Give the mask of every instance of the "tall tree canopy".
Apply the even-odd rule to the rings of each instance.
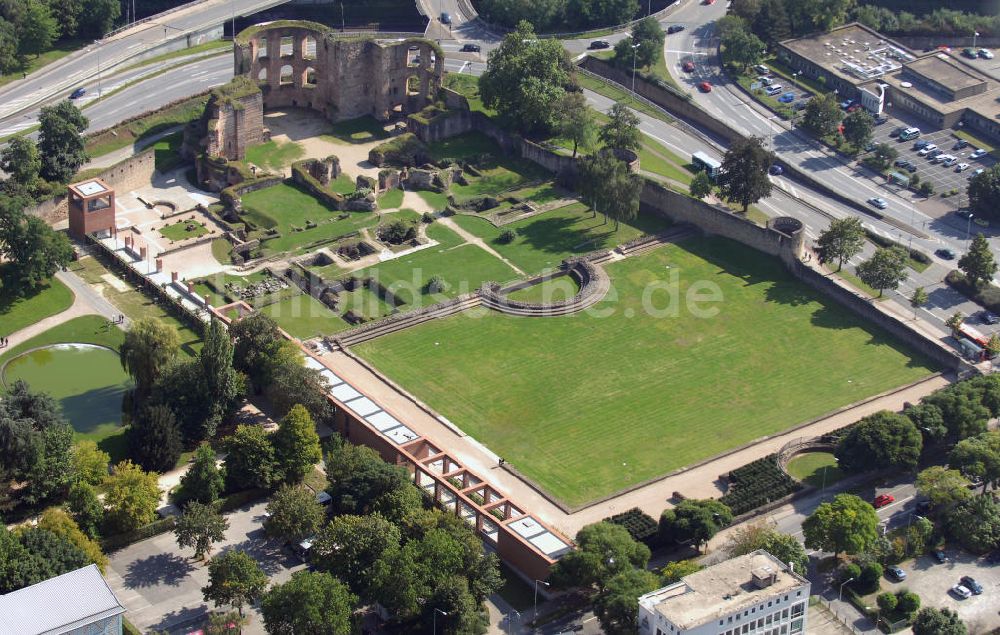
[[[89,124],[88,120],[76,106],[67,100],[53,106],[42,107],[39,116],[39,139],[38,146],[42,160],[42,176],[48,180],[64,183],[70,180],[88,159],[82,134]]]
[[[842,267],[843,263],[861,252],[865,243],[865,235],[864,228],[859,218],[855,216],[849,216],[832,220],[828,228],[821,232],[816,244],[820,250],[822,262],[836,261],[838,265],[838,272]]]
[[[2,269],[3,278],[0,282],[6,288],[6,292],[15,295],[29,295],[39,289],[61,268],[69,264],[73,251],[71,244],[64,233],[56,232],[40,218],[24,213],[29,202],[25,197],[0,195],[0,254],[6,261]]]
[[[294,574],[289,581],[273,586],[264,596],[261,603],[261,610],[267,632],[276,635],[291,635],[313,633],[322,633],[326,635],[349,635],[353,633],[353,614],[358,602],[357,596],[353,595],[348,587],[329,573],[304,571]]]
[[[838,494],[832,502],[823,502],[803,523],[803,530],[806,548],[819,549],[837,554],[842,553],[854,554],[864,552],[873,544],[877,537],[878,516],[870,504],[856,496],[849,494]]]
[[[772,186],[768,176],[768,170],[775,160],[775,154],[764,148],[763,140],[757,137],[752,137],[747,139],[740,139],[732,143],[723,158],[721,172],[718,178],[720,196],[730,202],[740,205],[744,214],[748,211],[749,206],[770,195]]]
[[[672,508],[664,510],[661,516],[659,530],[661,539],[667,544],[689,542],[699,548],[706,543],[721,529],[728,525],[734,516],[728,506],[718,501],[709,499],[700,500],[694,499],[685,499]]]
[[[132,377],[135,384],[133,392],[133,411],[142,406],[151,393],[154,383],[174,358],[178,350],[179,340],[176,329],[154,318],[143,318],[133,322],[125,335],[125,339],[120,350],[120,356],[123,369]]]
[[[997,264],[987,239],[982,233],[978,233],[973,240],[968,250],[958,261],[958,267],[965,275],[967,280],[973,285],[977,287],[991,281],[997,270]]]
[[[634,568],[645,568],[650,556],[649,548],[633,539],[624,527],[606,522],[601,522],[586,526],[577,533],[576,540],[578,549],[563,556],[552,569],[551,582],[558,588],[596,588],[600,591],[606,587],[609,581],[617,575]]]
[[[970,208],[976,217],[990,219],[1000,218],[1000,163],[971,178],[967,190]]]
[[[838,445],[836,455],[841,467],[847,470],[856,472],[874,469],[894,468],[908,471],[916,468],[922,449],[923,439],[918,429],[906,415],[887,411],[881,411],[865,417],[849,429]]]

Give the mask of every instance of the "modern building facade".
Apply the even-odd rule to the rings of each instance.
[[[808,632],[807,619],[810,582],[766,551],[760,550],[710,566],[686,577],[681,581],[639,597],[639,631],[641,635],[796,635]]]
[[[73,184],[68,187],[68,200],[69,230],[71,235],[77,238],[82,238],[87,235],[96,234],[107,235],[115,231],[115,218],[116,210],[114,189],[101,179],[94,179],[87,181]]]
[[[95,564],[87,566],[22,589],[0,596],[0,635],[121,635],[123,630],[123,615],[125,611]]]
[[[977,134],[1000,140],[1000,84],[947,51],[916,52],[858,23],[851,23],[827,32],[780,42],[777,51],[778,58],[795,72],[822,83],[845,99],[859,98],[865,108],[878,114],[884,108],[905,111],[927,121],[938,128],[966,127]]]

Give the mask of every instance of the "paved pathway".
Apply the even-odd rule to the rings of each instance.
[[[466,231],[459,226],[449,217],[440,217],[437,222],[439,222],[453,231],[461,237],[468,243],[479,247],[505,263],[517,272],[521,277],[527,274],[487,244],[480,238]]]

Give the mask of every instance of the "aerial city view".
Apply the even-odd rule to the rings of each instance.
[[[0,635],[350,635],[389,634],[1000,635],[1000,163],[1000,0],[2,0],[0,21]]]

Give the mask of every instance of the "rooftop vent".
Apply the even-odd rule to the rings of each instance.
[[[775,570],[770,566],[765,565],[760,567],[754,568],[751,572],[753,585],[758,589],[762,589],[770,586],[776,582],[777,574]]]

